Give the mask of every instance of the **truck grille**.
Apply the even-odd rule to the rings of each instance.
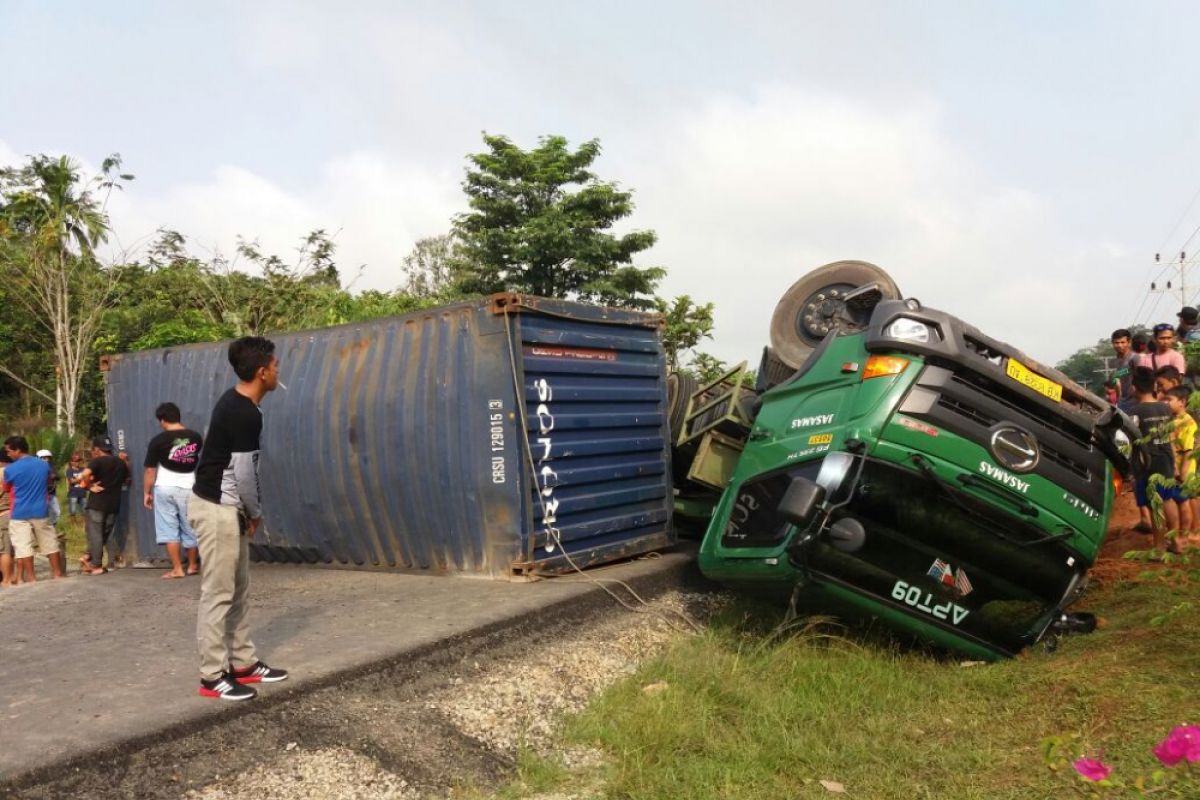
[[[940,395],[937,401],[938,405],[975,423],[984,428],[990,428],[1003,420],[992,416],[957,399],[946,395]],[[1043,437],[1039,436],[1039,446],[1042,457],[1048,459],[1085,480],[1089,479],[1090,473],[1087,465],[1044,443]],[[1029,425],[1037,436],[1041,432],[1035,426]]]
[[[926,366],[900,408],[900,412],[932,423],[988,448],[991,429],[998,423],[1009,422],[1025,428],[1037,438],[1042,457],[1033,472],[1052,481],[1097,508],[1104,505],[1106,462],[1103,454],[1092,444],[1089,431],[1083,431],[1065,419],[1059,418],[988,378],[965,370],[954,372],[940,366]]]

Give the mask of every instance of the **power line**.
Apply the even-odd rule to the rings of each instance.
[[[1164,252],[1168,243],[1192,210],[1200,196],[1200,188],[1198,188],[1174,224],[1164,238],[1156,253]],[[1152,290],[1148,289],[1142,298],[1141,302],[1132,318],[1135,323],[1138,321]],[[1192,233],[1180,248],[1181,251],[1185,251],[1192,240],[1200,230],[1200,224]],[[1149,283],[1156,283],[1161,280],[1169,265],[1160,270],[1157,276],[1153,277]],[[1152,265],[1145,275],[1149,277],[1153,272],[1154,268]]]
[[[1158,294],[1154,304],[1147,315],[1146,320],[1147,322],[1154,317],[1154,314],[1162,298],[1163,294]]]
[[[1193,196],[1176,222],[1164,239],[1162,243],[1158,248],[1158,252],[1162,252],[1166,247],[1171,238],[1187,216],[1198,199],[1200,199],[1200,188]]]

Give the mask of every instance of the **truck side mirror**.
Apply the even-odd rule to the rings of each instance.
[[[824,500],[826,495],[826,489],[812,480],[802,477],[794,477],[780,501],[777,507],[777,513],[789,522],[799,528],[805,528],[811,520],[816,510]]]

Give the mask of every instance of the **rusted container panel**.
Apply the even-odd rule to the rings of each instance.
[[[265,398],[262,478],[266,519],[251,545],[255,559],[502,576],[531,572],[556,572],[650,550],[670,543],[671,491],[665,413],[665,365],[656,316],[515,295],[500,296],[359,324],[275,337],[283,387]],[[106,395],[111,436],[136,468],[125,525],[128,551],[145,560],[166,555],[155,542],[152,513],[141,507],[141,462],[150,438],[159,430],[152,412],[167,399],[182,407],[185,424],[204,431],[213,403],[235,380],[226,358],[226,342],[126,354],[109,358]]]

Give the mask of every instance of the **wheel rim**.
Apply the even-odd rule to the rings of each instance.
[[[836,325],[836,318],[845,308],[844,296],[857,287],[851,284],[840,283],[823,287],[805,299],[795,321],[795,328],[798,335],[804,340],[814,344],[820,342]]]

